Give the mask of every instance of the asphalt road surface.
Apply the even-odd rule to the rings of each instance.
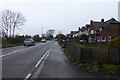
[[[40,59],[52,45],[55,42],[49,41],[45,43],[38,43],[34,46],[27,46],[29,47],[20,46],[9,48],[2,49],[2,56],[1,54],[0,58],[2,58],[2,77],[5,78],[26,78],[30,72],[31,74],[35,68],[35,67]]]
[[[45,43],[36,43],[36,45],[34,46],[29,46],[27,47],[23,46],[19,46],[15,47],[7,48],[2,49],[2,56],[1,54],[0,58],[2,58],[2,77],[5,78],[22,78],[27,79],[31,77],[32,78],[65,78],[92,78],[101,77],[94,74],[84,72],[80,72],[74,68],[73,67],[68,59],[56,41],[48,41]]]

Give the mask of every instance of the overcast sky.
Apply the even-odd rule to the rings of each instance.
[[[0,11],[4,10],[5,9],[9,9],[13,11],[17,11],[20,12],[26,17],[27,21],[26,21],[24,26],[20,27],[23,29],[16,31],[16,34],[25,35],[30,35],[41,34],[42,30],[42,26],[43,28],[43,33],[47,33],[45,32],[49,29],[55,29],[56,33],[56,34],[60,31],[65,34],[70,33],[70,31],[77,30],[78,28],[90,23],[90,20],[99,21],[103,18],[105,19],[105,21],[113,17],[117,20],[118,20],[118,1],[120,0],[0,0]]]

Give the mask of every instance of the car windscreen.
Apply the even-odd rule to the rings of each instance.
[[[32,41],[30,40],[32,39],[29,38],[25,39],[25,41]]]

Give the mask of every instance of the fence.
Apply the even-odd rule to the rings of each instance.
[[[84,48],[86,47],[83,48],[79,46],[73,45],[68,45],[67,48],[69,53],[73,56],[74,56],[78,59],[79,59],[81,63],[86,63],[90,62],[89,63],[94,62],[101,63],[99,64],[107,63],[118,64],[119,60],[119,53],[118,49],[103,48]]]

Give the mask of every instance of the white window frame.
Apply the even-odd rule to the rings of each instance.
[[[99,42],[100,42],[100,39],[96,40]]]
[[[108,36],[108,41],[111,41],[111,36]]]
[[[106,41],[106,37],[105,36],[103,40],[103,37],[101,37],[101,41],[104,42]]]
[[[94,34],[94,30],[91,30],[91,34]]]
[[[102,28],[100,28],[99,31],[102,31]]]
[[[96,33],[96,31],[93,32]]]

